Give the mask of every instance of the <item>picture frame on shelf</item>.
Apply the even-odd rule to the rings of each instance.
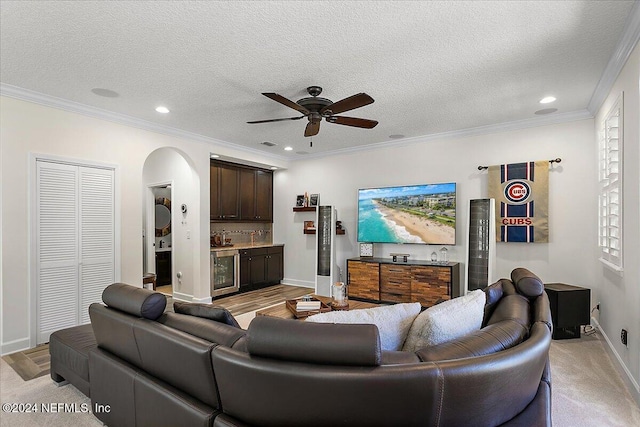
[[[296,198],[296,207],[302,207],[304,206],[304,202],[305,196],[303,195],[297,195]]]
[[[315,227],[314,221],[304,221],[304,230],[313,230],[317,229]]]
[[[309,206],[318,206],[319,202],[319,194],[315,193],[317,194],[311,194],[309,197]]]

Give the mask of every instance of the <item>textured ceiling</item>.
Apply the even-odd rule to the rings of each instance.
[[[634,3],[630,1],[476,1],[412,2],[356,1],[210,2],[2,1],[0,20],[0,79],[2,83],[290,158],[300,158],[299,151],[318,153],[391,141],[389,135],[401,134],[408,138],[535,118],[534,111],[549,107],[558,108],[557,114],[584,111],[621,35],[625,20]],[[299,116],[297,112],[262,96],[260,92],[276,92],[294,101],[306,95],[305,88],[313,84],[324,87],[322,96],[336,101],[362,91],[372,96],[376,103],[341,114],[378,120],[377,128],[366,130],[322,122],[320,133],[313,138],[313,149],[303,134],[306,120],[249,125],[245,121]],[[96,87],[118,92],[115,98],[100,97],[91,92]],[[550,93],[559,99],[545,107],[537,102]],[[164,116],[153,110],[160,103],[172,111]],[[269,148],[259,144],[265,140],[279,145]],[[282,151],[286,145],[294,147],[292,152]]]

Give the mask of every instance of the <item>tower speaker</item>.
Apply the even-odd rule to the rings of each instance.
[[[469,203],[468,211],[467,244],[466,285],[468,290],[483,289],[494,282],[495,269],[496,261],[495,257],[496,245],[495,222],[495,199],[471,199]]]
[[[316,244],[317,250],[316,255],[316,294],[326,296],[331,296],[331,287],[335,280],[336,271],[335,258],[336,212],[333,206],[319,206],[317,209],[317,219]]]

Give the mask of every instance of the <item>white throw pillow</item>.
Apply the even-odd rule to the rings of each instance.
[[[421,307],[420,303],[405,303],[366,309],[359,309],[347,311],[334,311],[313,315],[307,318],[306,321],[320,323],[374,324],[378,327],[382,350],[400,350],[405,340],[410,327],[417,315],[420,313]]]
[[[474,290],[466,295],[443,302],[427,309],[417,316],[410,329],[403,347],[403,351],[415,351],[421,348],[454,340],[480,328],[482,323],[486,296],[483,290]]]

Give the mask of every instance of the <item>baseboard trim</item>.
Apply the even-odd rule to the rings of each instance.
[[[26,350],[31,348],[29,338],[24,338],[0,344],[0,356],[4,356],[10,354],[20,351]]]
[[[315,289],[315,282],[292,279],[284,278],[281,282],[282,284],[286,284],[296,286],[304,287],[308,288]]]
[[[193,295],[187,294],[182,293],[174,291],[173,294],[173,299],[176,300],[187,302],[193,302],[194,298]]]
[[[605,347],[606,351],[610,354],[611,358],[615,361],[614,365],[630,393],[639,407],[640,407],[640,386],[626,366],[619,354],[616,350],[612,342],[602,328],[597,319],[592,316],[591,322],[599,331],[607,343]]]
[[[198,298],[193,297],[191,301],[197,303],[211,304],[212,302],[212,297],[208,296],[210,297]]]

